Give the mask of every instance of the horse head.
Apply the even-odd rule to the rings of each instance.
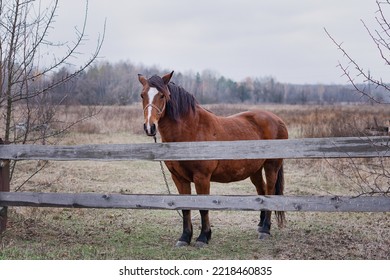
[[[161,77],[155,75],[148,79],[142,75],[138,73],[138,78],[143,87],[141,94],[144,116],[144,130],[148,136],[155,136],[157,132],[158,121],[163,117],[165,113],[166,105],[170,98],[170,92],[168,86],[168,84],[173,75],[174,71]]]

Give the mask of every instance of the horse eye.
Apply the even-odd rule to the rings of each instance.
[[[164,95],[162,93],[160,96],[160,99],[163,99],[164,97]]]
[[[143,99],[143,95],[141,93],[140,95],[141,99]]]

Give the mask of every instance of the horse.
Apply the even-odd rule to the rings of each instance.
[[[157,130],[163,142],[225,141],[246,140],[288,139],[288,131],[286,125],[281,118],[270,112],[262,110],[252,110],[225,117],[218,116],[200,106],[194,96],[181,87],[170,81],[174,71],[162,76],[155,75],[149,78],[144,77],[141,73],[137,75],[142,87],[141,95],[144,119],[144,130],[147,136],[156,137]],[[191,183],[195,183],[195,190],[198,195],[210,195],[210,181],[225,183],[243,180],[249,177],[251,181],[255,186],[258,195],[283,195],[284,186],[283,159],[244,159],[242,160],[217,160],[195,161],[165,161],[165,164],[170,172],[179,194],[186,195],[191,195]],[[201,231],[195,243],[195,247],[202,247],[208,244],[211,238],[211,230],[208,210],[200,210],[201,222]],[[193,229],[190,210],[182,210],[183,226],[183,232],[176,244],[177,247],[186,246],[191,244]],[[261,211],[258,227],[259,239],[266,239],[270,236],[271,222],[271,211]],[[285,214],[281,211],[275,211],[278,226],[282,227],[285,221]],[[263,170],[265,175],[266,183],[263,177]]]

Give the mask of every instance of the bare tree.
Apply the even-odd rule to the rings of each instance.
[[[45,8],[40,1],[28,0],[0,0],[0,108],[4,118],[3,123],[4,140],[11,142],[24,142],[37,138],[36,133],[37,129],[41,134],[38,138],[44,139],[50,136],[47,128],[53,120],[55,113],[55,106],[49,105],[50,91],[73,78],[86,69],[97,57],[102,45],[104,33],[97,40],[96,47],[88,59],[84,61],[78,69],[58,79],[50,79],[50,76],[64,66],[68,66],[70,62],[81,55],[79,50],[86,40],[86,29],[88,9],[88,2],[86,2],[83,21],[80,28],[75,28],[74,41],[56,43],[49,41],[49,32],[55,28],[54,24],[58,9],[58,0],[54,0]],[[52,55],[50,62],[42,62],[41,50]],[[59,57],[55,55],[55,51],[60,48],[65,49],[64,54]],[[21,133],[11,133],[19,129]],[[65,127],[59,130],[65,130]]]
[[[346,60],[346,63],[339,62],[338,66],[342,71],[344,76],[346,76],[351,85],[363,96],[367,98],[374,103],[383,103],[390,104],[390,84],[383,81],[381,77],[377,77],[371,74],[370,69],[365,69],[359,64],[357,60],[350,55],[346,49],[342,46],[343,44],[336,41],[325,27],[325,31],[328,36],[342,53]],[[385,65],[390,65],[390,23],[386,18],[386,14],[385,10],[390,8],[390,0],[380,1],[376,0],[376,4],[378,9],[376,18],[377,28],[371,30],[366,23],[362,19],[361,21],[364,27],[377,49],[379,53],[380,58],[384,61]],[[387,92],[387,98],[380,95],[376,95],[374,91],[376,89]],[[358,82],[358,78],[366,84],[365,86]]]
[[[51,91],[69,81],[85,70],[97,58],[104,39],[105,22],[103,26],[103,33],[98,38],[93,50],[88,58],[82,59],[81,49],[87,41],[86,31],[88,10],[88,1],[85,2],[84,18],[79,27],[75,27],[73,41],[55,42],[50,41],[50,31],[55,30],[55,21],[58,10],[58,0],[53,0],[45,6],[38,0],[0,0],[0,113],[2,117],[0,128],[4,141],[14,143],[34,143],[38,141],[44,145],[49,138],[65,132],[74,124],[93,115],[94,111],[90,109],[89,114],[74,122],[58,124],[56,120],[57,107],[68,97],[64,95],[56,104],[51,99]],[[65,66],[69,69],[71,64],[76,58],[78,62],[77,70],[69,72],[65,75],[53,75]],[[46,57],[51,57],[50,61],[43,61],[42,51]],[[60,48],[63,55],[55,55]],[[55,123],[56,129],[50,129]],[[11,168],[11,175],[15,169]]]
[[[378,157],[379,158],[362,160],[349,158],[343,162],[341,162],[337,171],[348,179],[351,188],[360,195],[390,195],[390,163],[388,158]],[[359,94],[366,98],[373,104],[390,104],[390,85],[374,75],[368,69],[364,69],[349,53],[342,45],[342,43],[337,42],[329,32],[325,28],[325,31],[328,36],[341,52],[346,59],[346,63],[339,62],[338,66],[351,84]],[[384,61],[385,65],[390,65],[390,23],[386,18],[386,9],[390,9],[390,0],[381,1],[377,0],[376,3],[378,9],[375,18],[377,25],[377,29],[370,29],[362,19],[361,22],[379,53],[380,58]],[[388,140],[382,144],[387,146],[390,154],[390,141]],[[379,88],[386,96],[374,94]],[[383,127],[390,136],[390,127]],[[359,83],[357,79],[364,80],[365,86]],[[370,141],[370,135],[366,135],[367,141]],[[385,120],[386,123],[390,120]]]

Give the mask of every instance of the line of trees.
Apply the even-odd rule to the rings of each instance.
[[[235,81],[210,70],[205,70],[200,73],[191,72],[181,73],[176,71],[173,81],[194,95],[201,104],[220,103],[268,103],[291,104],[326,104],[367,102],[368,99],[357,94],[353,86],[349,85],[334,85],[312,84],[299,85],[279,82],[274,77],[263,77],[247,78],[241,81]],[[155,74],[164,74],[172,69],[161,69],[137,65],[125,61],[114,63],[105,61],[96,63],[81,73],[74,79],[54,88],[51,93],[54,104],[61,102],[70,105],[128,105],[139,101],[140,86],[136,74],[141,73],[147,76]],[[45,82],[49,83],[53,80],[60,80],[69,75],[72,71],[65,67],[49,77],[43,78]],[[379,100],[386,101],[386,92],[382,89],[376,89],[372,87],[374,96]],[[361,84],[361,88],[369,88],[369,84],[365,85]]]

